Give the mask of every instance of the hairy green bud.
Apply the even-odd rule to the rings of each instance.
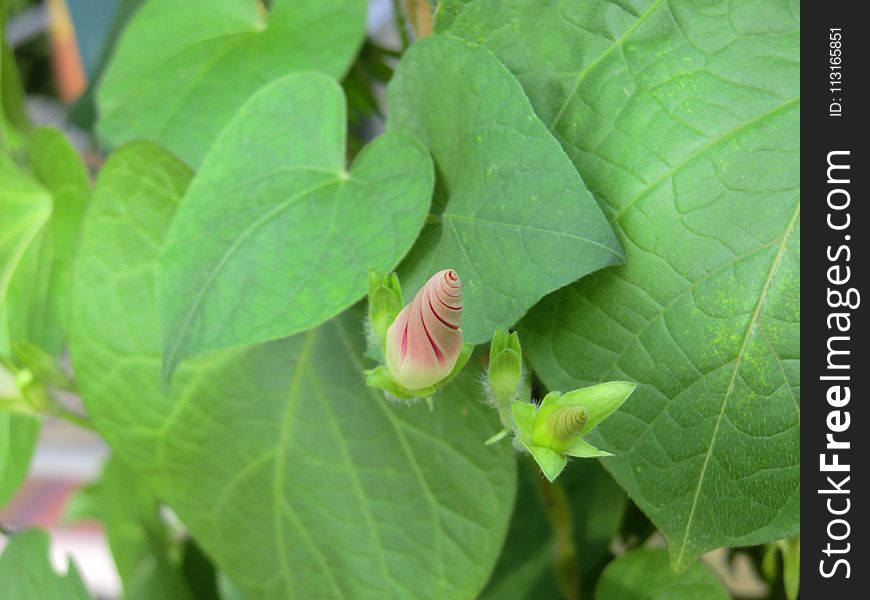
[[[510,333],[500,330],[496,330],[491,343],[489,362],[487,377],[489,387],[496,399],[500,402],[508,402],[516,396],[517,389],[522,379],[522,353],[517,332]]]
[[[381,276],[374,270],[369,270],[368,316],[371,329],[382,351],[384,349],[386,333],[390,325],[402,309],[402,297],[400,283],[397,275],[393,272]]]

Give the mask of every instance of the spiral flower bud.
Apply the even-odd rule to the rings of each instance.
[[[410,390],[419,390],[436,384],[452,372],[462,349],[462,332],[460,328],[460,321],[462,306],[461,283],[455,271],[449,269],[440,271],[430,278],[417,294],[411,303],[405,306],[387,330],[385,345],[386,366],[395,381]]]
[[[533,445],[549,448],[559,453],[564,453],[580,435],[582,430],[588,419],[588,410],[581,406],[574,405],[570,406],[549,405],[541,407],[536,416],[531,438]]]

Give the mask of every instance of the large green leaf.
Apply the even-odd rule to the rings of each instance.
[[[0,409],[0,507],[2,507],[12,498],[24,479],[37,444],[40,428],[40,421],[27,415],[12,414]],[[5,376],[0,365],[0,379]]]
[[[67,573],[63,577],[54,571],[49,560],[49,537],[46,532],[39,530],[25,530],[10,536],[8,544],[0,557],[0,596],[5,600],[86,600],[90,598],[79,576],[75,565],[70,560]]]
[[[51,217],[28,246],[10,282],[7,305],[10,335],[14,341],[35,344],[51,354],[58,355],[63,349],[69,308],[73,258],[77,247],[79,230],[89,197],[89,180],[87,171],[78,153],[59,130],[39,129],[28,140],[29,160],[33,178],[51,195],[52,207]]]
[[[496,328],[508,329],[544,295],[604,266],[622,262],[622,253],[599,208],[556,141],[537,118],[515,79],[487,49],[441,35],[415,44],[404,56],[389,87],[390,109],[388,129],[410,133],[427,146],[434,159],[438,176],[436,195],[437,221],[427,226],[401,272],[405,292],[411,296],[432,273],[444,268],[456,269],[463,281],[464,308],[463,329],[470,344],[488,340]]]
[[[394,267],[415,241],[428,211],[433,182],[432,162],[423,148],[404,134],[384,134],[364,149],[349,170],[345,170],[346,106],[340,86],[321,74],[289,75],[263,88],[240,110],[211,149],[186,194],[168,235],[161,260],[160,289],[167,372],[171,372],[182,359],[203,351],[277,339],[319,325],[360,299],[367,290],[369,269],[385,271]]]
[[[252,0],[149,0],[135,15],[123,33],[97,93],[99,115],[98,132],[112,146],[138,138],[158,140],[190,164],[196,166],[227,121],[253,92],[266,83],[286,73],[314,70],[336,77],[340,77],[350,64],[364,37],[366,3],[362,0],[273,0],[268,14],[263,9],[263,3]]]
[[[730,596],[716,576],[707,566],[700,562],[693,564],[684,572],[676,573],[669,568],[668,555],[665,550],[645,549],[636,549],[620,557],[609,565],[603,572],[595,593],[595,600],[729,600]]]
[[[255,347],[205,355],[181,364],[168,397],[161,379],[161,349],[154,288],[156,264],[165,233],[190,173],[182,165],[149,143],[122,147],[103,167],[85,225],[73,290],[78,318],[71,341],[72,355],[89,414],[115,450],[154,482],[158,495],[173,507],[214,561],[253,597],[445,598],[474,596],[485,583],[505,536],[515,489],[514,460],[509,448],[488,448],[482,443],[496,426],[495,414],[479,403],[477,373],[463,375],[441,393],[432,412],[423,404],[394,406],[365,386],[360,364],[363,348],[360,320],[349,314],[303,335]]]
[[[550,388],[566,390],[594,382],[626,378],[642,383],[620,412],[601,426],[595,443],[618,455],[604,463],[668,538],[674,563],[682,565],[710,547],[764,542],[796,533],[799,527],[799,27],[796,2],[715,1],[704,4],[639,0],[627,4],[473,0],[444,7],[442,29],[485,43],[511,68],[605,210],[626,251],[627,265],[597,274],[546,299],[521,323],[531,363]]]

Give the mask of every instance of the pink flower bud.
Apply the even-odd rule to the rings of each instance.
[[[387,368],[396,381],[409,390],[418,390],[434,385],[451,373],[462,348],[463,338],[460,323],[462,304],[460,279],[454,270],[447,269],[439,272],[430,278],[417,294],[411,303],[405,306],[387,330],[385,349]]]

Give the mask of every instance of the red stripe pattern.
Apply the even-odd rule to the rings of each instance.
[[[455,270],[447,269],[433,275],[419,291],[411,303],[405,306],[387,331],[385,351],[388,369],[396,381],[409,390],[417,390],[437,384],[452,371],[462,347],[462,332],[460,325],[462,306],[461,282]]]

